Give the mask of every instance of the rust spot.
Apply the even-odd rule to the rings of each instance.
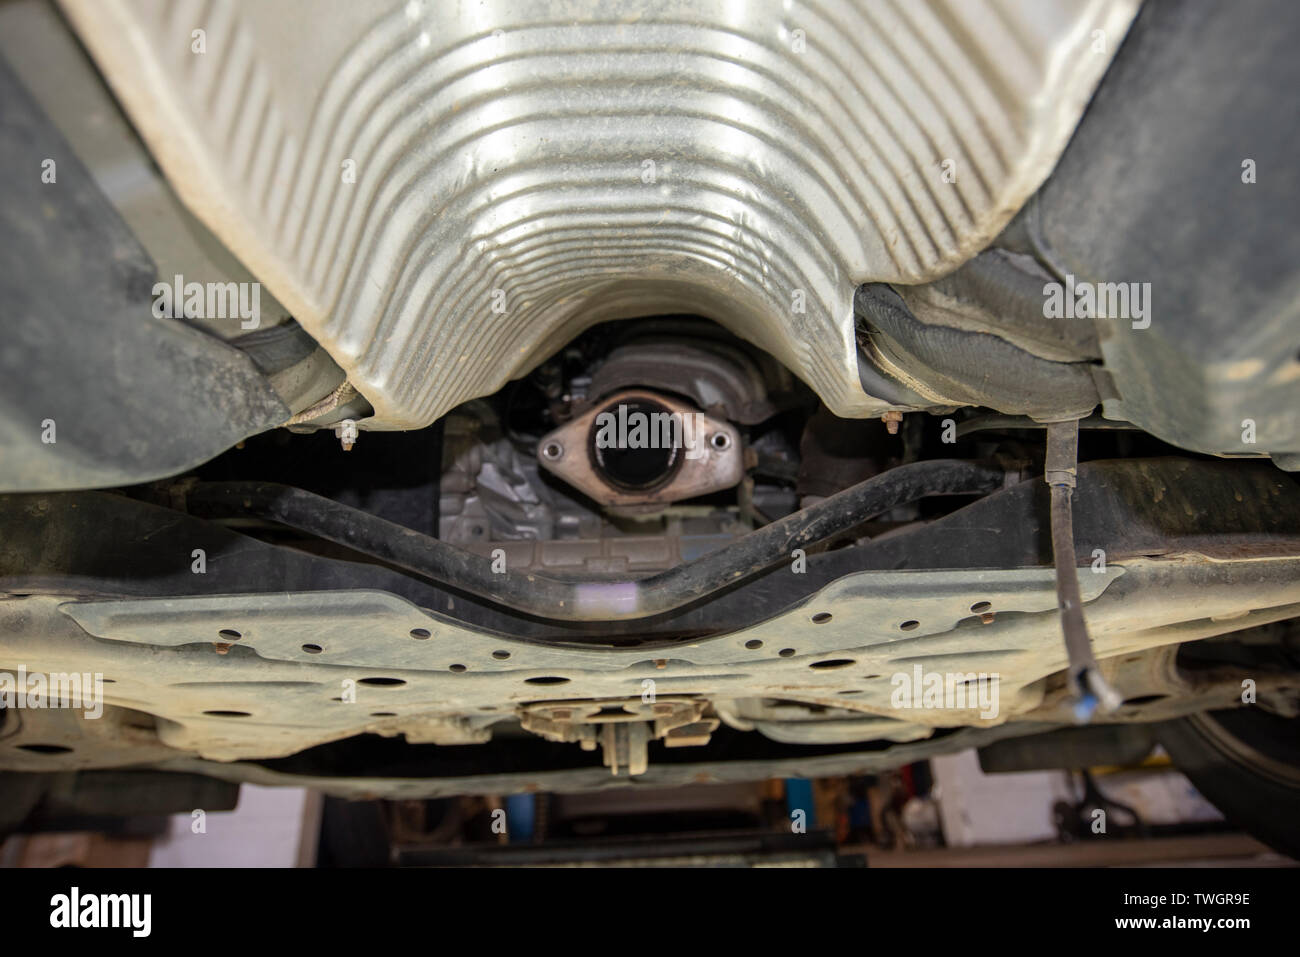
[[[227,654],[231,646],[231,643],[219,642],[214,644],[214,648],[217,654],[222,655]]]
[[[982,623],[986,625],[994,623],[995,619],[995,613],[989,612],[982,614],[981,619]]]

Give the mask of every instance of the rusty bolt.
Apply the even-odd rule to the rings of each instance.
[[[654,662],[656,669],[665,669],[668,664],[668,659],[655,659]]]
[[[882,415],[881,419],[885,424],[889,434],[894,435],[898,433],[903,414],[898,411],[888,411]]]
[[[219,642],[214,644],[214,648],[217,654],[222,655],[227,654],[231,646],[231,643]]]
[[[982,623],[986,625],[994,623],[995,619],[995,614],[992,612],[982,614],[981,619]]]

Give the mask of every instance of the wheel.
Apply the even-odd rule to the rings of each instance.
[[[1174,762],[1202,794],[1218,808],[1228,820],[1281,853],[1300,859],[1300,718],[1282,718],[1254,707],[1228,711],[1206,712],[1162,724],[1157,736]]]

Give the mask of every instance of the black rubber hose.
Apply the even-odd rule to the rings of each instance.
[[[190,512],[206,518],[257,516],[326,539],[428,578],[535,617],[559,621],[635,620],[674,610],[744,580],[778,563],[792,561],[795,549],[805,549],[881,513],[928,496],[989,493],[1003,486],[1005,472],[991,464],[953,460],[931,460],[896,467],[744,536],[740,540],[686,564],[636,581],[573,583],[530,574],[493,571],[491,560],[313,493],[274,483],[242,482],[197,483],[186,495]]]

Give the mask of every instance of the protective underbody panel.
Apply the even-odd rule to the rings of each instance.
[[[842,416],[877,414],[889,405],[861,390],[852,312],[852,290],[865,281],[917,283],[941,277],[983,248],[1049,174],[1135,12],[1136,0],[883,3],[696,0],[655,4],[593,0],[452,4],[371,0],[332,5],[142,0],[65,0],[63,5],[180,195],[328,350],[375,409],[373,428],[420,428],[468,398],[489,394],[596,321],[678,311],[707,315],[775,354]]]
[[[148,293],[154,278],[154,264],[4,62],[0,59],[0,235],[0,297],[4,335],[0,356],[0,491],[102,487],[152,479],[193,467],[240,440],[284,422],[290,412],[245,353],[177,322],[150,315]],[[33,155],[42,157],[63,177],[48,185],[29,175]]]
[[[92,671],[109,676],[107,703],[158,715],[154,744],[219,760],[275,757],[360,733],[403,734],[407,741],[464,744],[489,740],[490,730],[529,702],[635,698],[651,676],[662,702],[705,694],[726,714],[728,699],[791,697],[838,713],[842,741],[927,737],[934,726],[994,726],[1019,717],[1060,722],[1069,714],[1044,679],[1066,664],[1058,641],[1052,573],[1047,569],[864,572],[842,578],[787,613],[751,628],[670,649],[585,649],[533,643],[476,632],[377,591],[68,602],[52,594],[0,601],[0,622],[11,637],[5,654],[37,671]],[[1294,616],[1300,601],[1294,558],[1219,562],[1188,556],[1175,560],[1133,560],[1082,579],[1097,656],[1130,655],[1222,632],[1224,616],[1238,629]],[[994,672],[1001,706],[987,713],[974,701],[959,710],[899,710],[892,676],[912,669]],[[797,740],[798,724],[763,719],[748,722],[780,740]],[[969,609],[987,601],[995,619],[987,625]],[[22,752],[10,747],[4,762],[24,766]],[[70,758],[74,765],[96,758],[84,751]],[[819,733],[807,743],[836,739]]]

